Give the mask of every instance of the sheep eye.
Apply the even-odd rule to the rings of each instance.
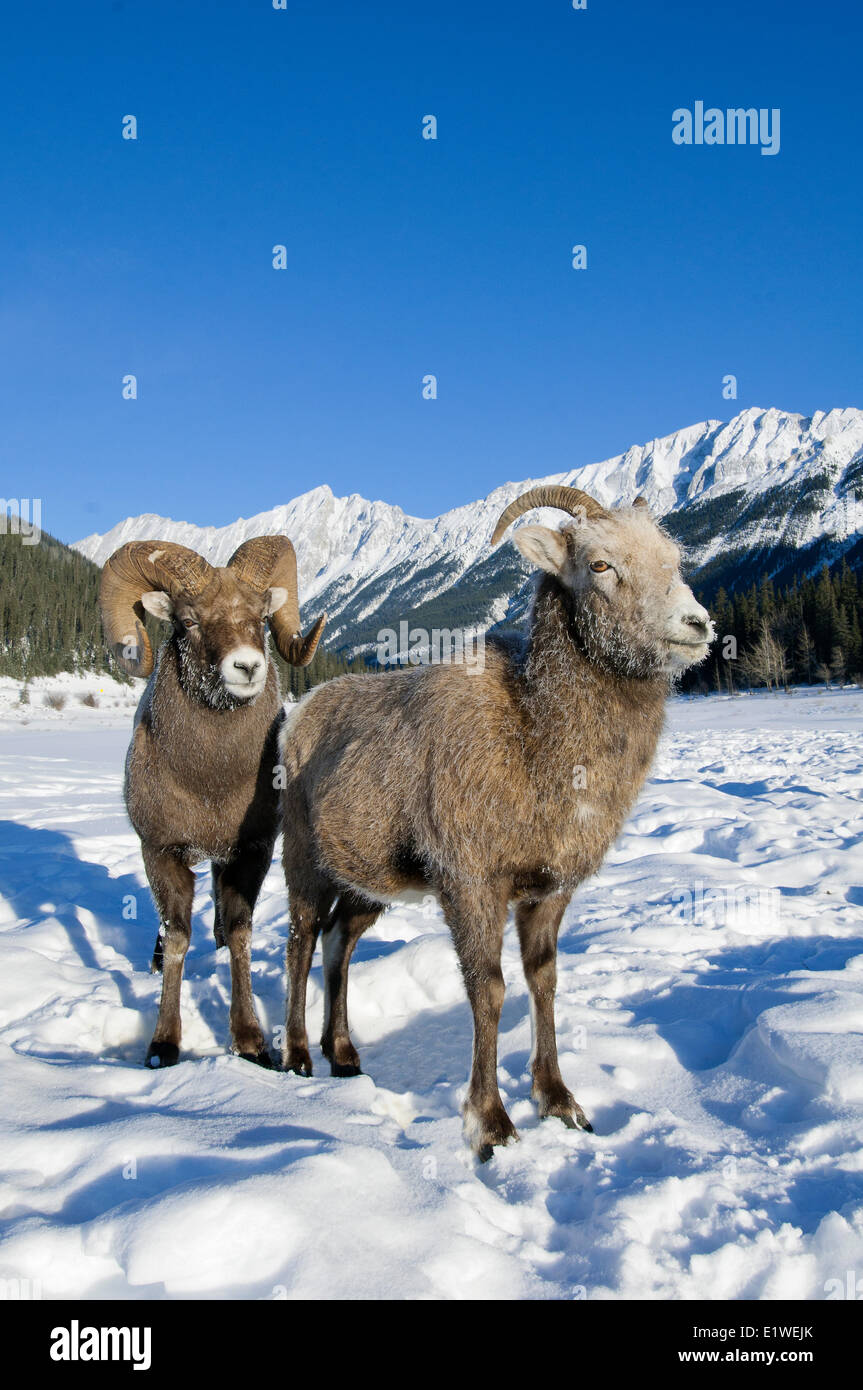
[[[198,623],[195,619],[189,618],[184,618],[183,621],[184,627],[188,630],[198,627]]]
[[[595,573],[602,573],[608,570],[610,566],[605,562],[600,560],[596,560],[590,563],[590,569]]]

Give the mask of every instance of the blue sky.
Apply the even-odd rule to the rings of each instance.
[[[861,194],[860,12],[858,4],[745,0],[713,5],[594,0],[577,13],[568,0],[353,3],[300,0],[197,4],[144,0],[78,6],[55,1],[5,10],[0,49],[0,195],[0,492],[43,499],[43,527],[69,541],[143,511],[217,525],[273,506],[323,482],[428,516],[486,493],[500,482],[575,467],[705,418],[726,419],[751,404],[804,412],[862,403],[860,318]],[[672,111],[701,99],[709,105],[781,109],[781,151],[773,158],[752,147],[678,147],[671,141]],[[572,244],[588,246],[587,270],[571,269]],[[120,138],[124,115],[137,116],[138,141]],[[438,140],[420,138],[425,114],[437,116]],[[121,399],[125,374],[137,375],[138,400]],[[274,244],[288,246],[288,269],[272,269]],[[738,400],[722,399],[725,374],[738,376]],[[438,377],[438,399],[421,398],[426,373]]]

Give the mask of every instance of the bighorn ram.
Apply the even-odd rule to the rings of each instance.
[[[108,559],[101,578],[100,605],[108,644],[127,672],[150,678],[141,699],[126,763],[125,798],[130,819],[141,840],[143,860],[161,923],[151,969],[163,971],[160,1013],[146,1061],[153,1067],[177,1062],[181,1035],[180,992],[184,960],[190,937],[194,878],[190,866],[203,860],[211,860],[216,942],[229,947],[232,979],[231,1028],[234,1047],[243,1057],[269,1066],[269,1055],[254,1008],[250,975],[251,916],[271,859],[278,826],[278,795],[274,780],[281,701],[277,674],[268,657],[267,622],[282,657],[298,666],[310,662],[326,620],[322,615],[305,639],[300,635],[295,552],[286,536],[264,536],[243,542],[225,567],[215,568],[193,550],[168,542],[142,541],[125,544]],[[151,646],[143,625],[145,610],[172,624],[173,631],[158,653],[155,671]]]
[[[493,544],[518,517],[534,507],[556,507],[575,518],[558,530],[526,525],[513,537],[521,553],[540,570],[527,637],[487,641],[483,671],[447,664],[337,679],[314,689],[293,712],[279,736],[286,779],[284,861],[290,897],[289,998],[284,1062],[295,1071],[311,1074],[305,1019],[306,980],[317,937],[322,930],[326,997],[322,1048],[335,1074],[354,1074],[360,1065],[347,1028],[347,966],[355,943],[393,897],[411,889],[437,892],[457,951],[474,1018],[473,1063],[465,1106],[465,1133],[481,1159],[517,1135],[499,1096],[496,1074],[497,1032],[504,992],[499,956],[509,903],[515,903],[515,920],[533,1008],[532,1094],[542,1116],[557,1116],[569,1127],[591,1128],[559,1070],[554,1021],[557,934],[574,888],[597,871],[640,790],[656,747],[673,674],[705,658],[712,635],[711,621],[680,577],[678,549],[651,518],[643,501],[610,512],[579,489],[539,486],[508,505],[494,529]]]

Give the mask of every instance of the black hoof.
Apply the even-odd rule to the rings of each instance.
[[[564,1113],[563,1115],[557,1116],[568,1129],[579,1130],[590,1133],[594,1132],[593,1127],[587,1119],[583,1115],[576,1117]]]
[[[334,1077],[353,1077],[363,1074],[359,1064],[331,1062],[331,1075]]]
[[[273,1062],[269,1053],[265,1048],[260,1051],[255,1053],[251,1052],[241,1052],[237,1054],[242,1059],[267,1069],[273,1069]]]
[[[179,1049],[177,1045],[167,1042],[154,1042],[149,1046],[146,1058],[146,1065],[154,1070],[175,1065],[179,1060]]]
[[[541,1120],[557,1118],[569,1129],[579,1129],[593,1134],[593,1129],[584,1112],[568,1091],[561,1086],[548,1091],[534,1090],[532,1094],[538,1105]]]
[[[308,1052],[296,1052],[285,1060],[285,1070],[290,1073],[305,1077],[311,1077],[313,1074],[312,1060]]]
[[[582,1111],[574,1116],[570,1114],[561,1114],[555,1117],[560,1119],[567,1129],[578,1130],[589,1133],[594,1133],[593,1127]],[[544,1118],[551,1118],[554,1116],[550,1115]]]
[[[486,1163],[492,1158],[494,1151],[493,1144],[487,1143],[481,1146],[477,1152],[477,1156],[479,1163]]]

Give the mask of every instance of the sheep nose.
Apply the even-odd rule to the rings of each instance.
[[[682,618],[682,622],[686,625],[692,628],[696,635],[705,640],[709,634],[709,620],[705,617],[698,613],[691,613],[686,615]]]
[[[242,661],[236,660],[233,663],[234,668],[246,675],[247,681],[251,683],[255,675],[262,664],[260,659]]]

